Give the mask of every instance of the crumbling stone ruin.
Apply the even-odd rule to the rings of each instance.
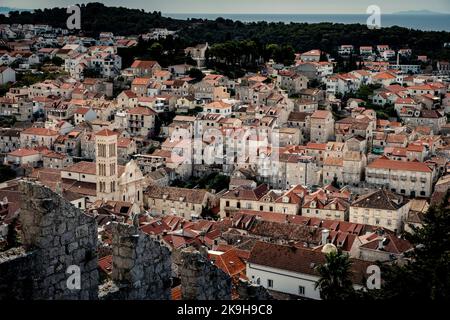
[[[113,265],[112,278],[114,286],[110,283],[106,284],[106,287],[114,288],[112,295],[105,294],[102,298],[107,299],[120,299],[127,300],[131,299],[166,300],[170,299],[171,295],[171,256],[169,250],[158,242],[139,230],[134,226],[125,224],[113,223],[113,256],[112,261]]]
[[[251,282],[239,280],[238,284],[236,286],[237,292],[239,296],[240,300],[272,300],[273,298],[267,289],[262,286],[253,284],[249,283]]]
[[[13,299],[19,300],[28,299],[46,300],[51,299],[65,300],[70,299],[118,299],[125,300],[130,299],[141,300],[148,299],[163,300],[170,299],[173,272],[172,259],[177,267],[177,276],[181,279],[182,299],[217,300],[231,300],[232,280],[228,275],[206,258],[206,252],[201,253],[192,248],[187,248],[175,254],[155,239],[139,230],[137,226],[114,222],[111,227],[112,233],[112,280],[99,286],[98,261],[98,231],[95,218],[86,214],[56,193],[37,183],[21,181],[19,187],[22,194],[26,195],[26,200],[21,203],[19,217],[23,247],[13,248],[0,253],[0,300]],[[264,288],[246,283],[239,283],[237,290],[243,299],[263,299],[269,295]]]
[[[9,269],[15,270],[10,277],[2,275],[2,280],[9,284],[5,291],[1,292],[0,296],[17,297],[28,299],[97,299],[98,293],[97,248],[97,226],[94,219],[86,215],[80,210],[49,189],[42,186],[24,181],[19,184],[19,191],[27,197],[21,203],[19,220],[22,228],[22,239],[24,252],[13,259],[9,259],[0,265],[2,270]],[[16,292],[23,283],[27,284],[23,292]],[[70,278],[72,273],[76,278],[79,274],[79,281],[74,278]],[[2,255],[9,255],[8,251]]]
[[[231,278],[224,272],[213,264],[198,251],[192,248],[186,248],[181,253],[181,264],[179,271],[181,282],[182,298],[186,300],[231,300],[231,291],[232,285]]]
[[[31,268],[32,259],[33,255],[29,253],[25,252],[24,248],[14,248],[0,253],[0,300],[12,300],[10,299],[22,300],[31,298],[32,282],[28,272]]]

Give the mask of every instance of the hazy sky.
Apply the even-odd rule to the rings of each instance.
[[[102,2],[108,5],[143,9],[147,11],[161,11],[165,13],[279,13],[345,13],[366,14],[366,8],[370,5],[378,5],[384,13],[390,13],[399,11],[418,10],[427,10],[450,13],[450,0],[107,0],[105,1],[97,0],[97,2]],[[58,6],[66,6],[72,4],[92,2],[94,1],[58,0],[0,0],[0,6],[9,6],[19,8],[42,8]]]

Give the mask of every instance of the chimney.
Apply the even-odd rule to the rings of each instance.
[[[322,235],[321,244],[324,245],[328,243],[328,239],[330,232],[328,229],[323,229],[321,232]]]
[[[385,237],[379,237],[378,241],[378,245],[377,250],[384,250],[384,243],[386,239]]]

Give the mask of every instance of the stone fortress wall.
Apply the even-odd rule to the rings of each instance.
[[[96,221],[54,192],[38,183],[20,181],[20,191],[28,197],[21,204],[19,217],[22,233],[23,246],[0,252],[0,300],[16,299],[59,300],[94,300],[98,299],[111,300],[169,300],[171,296],[172,272],[172,256],[177,257],[178,274],[181,280],[182,299],[215,300],[231,300],[232,284],[231,278],[198,251],[191,248],[184,249],[175,254],[157,240],[139,230],[136,226],[114,222],[112,226],[112,279],[105,283],[99,284],[97,242],[98,238]],[[270,295],[264,288],[240,281],[236,288],[242,299],[269,299]]]

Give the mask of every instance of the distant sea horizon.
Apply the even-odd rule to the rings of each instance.
[[[182,20],[186,20],[190,18],[214,20],[220,17],[246,23],[264,21],[268,22],[297,23],[320,23],[325,22],[347,24],[366,24],[369,14],[304,14],[300,13],[286,14],[245,13],[162,13],[163,16]],[[381,15],[381,27],[386,27],[397,26],[426,31],[445,31],[450,32],[450,13],[439,13],[426,10],[421,10],[417,11],[408,11]],[[0,14],[7,14],[11,11],[33,11],[33,9],[28,9],[5,7],[0,7]]]
[[[268,22],[299,23],[320,23],[324,22],[348,24],[366,24],[369,14],[232,14],[210,13],[163,13],[163,16],[170,17],[175,19],[186,20],[190,18],[214,20],[220,17],[237,21],[246,22],[255,22],[264,21]],[[445,31],[450,32],[450,14],[418,14],[382,14],[381,19],[381,27],[386,27],[397,26],[426,31]]]

